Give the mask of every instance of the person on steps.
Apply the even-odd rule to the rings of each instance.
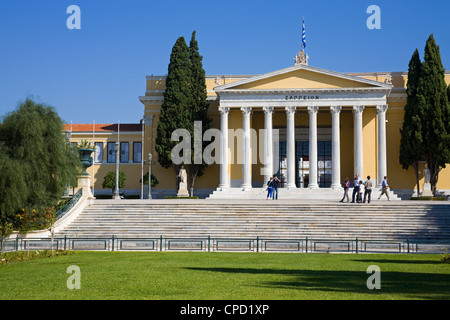
[[[349,200],[348,191],[350,186],[350,182],[348,177],[346,177],[344,183],[343,182],[344,194],[342,200],[339,202],[344,202],[345,197],[348,200],[345,202],[349,202]]]
[[[281,182],[276,175],[273,178],[273,192],[272,197],[274,200],[278,200],[278,191],[280,182]]]
[[[369,204],[371,201],[371,196],[373,184],[371,180],[370,181],[370,176],[368,176],[366,181],[364,185],[366,185],[365,186],[364,198],[363,203],[365,203],[367,198]]]
[[[352,203],[355,203],[355,197],[357,197],[359,190],[359,183],[360,179],[359,178],[359,174],[356,174],[356,176],[353,183],[353,188],[352,199]]]
[[[267,184],[268,189],[267,187],[268,192],[267,197],[267,201],[270,198],[272,198],[273,188],[274,184],[273,181],[273,177],[271,177]]]
[[[389,202],[390,198],[389,197],[388,190],[389,186],[387,182],[387,177],[385,176],[383,181],[382,184],[382,188],[380,196],[378,198],[379,201],[384,193],[385,194]]]

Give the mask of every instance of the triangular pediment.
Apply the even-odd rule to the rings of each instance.
[[[292,67],[269,73],[252,77],[217,87],[213,90],[219,91],[238,90],[280,90],[284,89],[288,90],[293,89],[332,89],[355,88],[379,88],[390,89],[391,85],[367,79],[305,65],[299,65]]]

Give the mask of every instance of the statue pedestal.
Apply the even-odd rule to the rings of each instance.
[[[90,181],[91,177],[88,175],[79,175],[78,178],[78,188],[81,189],[82,189],[83,195],[83,197],[94,198],[90,187]]]
[[[177,197],[189,197],[189,193],[187,189],[188,188],[182,187],[180,185],[179,191],[178,189]]]
[[[423,192],[422,190],[421,196],[426,197],[432,197],[433,195],[432,191],[431,190],[431,184],[429,183],[424,183],[423,188]]]

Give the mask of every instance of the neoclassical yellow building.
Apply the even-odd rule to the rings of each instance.
[[[296,61],[294,66],[261,75],[215,75],[206,77],[211,125],[222,133],[217,144],[218,161],[207,168],[204,175],[196,179],[194,196],[206,197],[211,194],[226,194],[227,190],[237,190],[243,194],[262,190],[269,178],[275,174],[282,179],[282,188],[289,190],[307,190],[309,195],[323,193],[327,190],[341,190],[341,183],[348,176],[351,180],[357,174],[365,179],[369,175],[376,186],[380,186],[383,177],[388,176],[391,189],[401,197],[410,197],[416,184],[413,170],[404,171],[399,163],[400,134],[406,101],[407,72],[353,73],[341,73],[310,66],[305,62]],[[96,135],[96,165],[90,169],[96,194],[112,192],[101,188],[104,174],[111,169],[114,162],[108,162],[112,144],[119,137],[126,151],[121,164],[127,171],[126,194],[146,194],[146,187],[142,188],[140,181],[142,174],[148,171],[147,154],[152,153],[152,172],[160,182],[152,191],[153,198],[176,194],[173,169],[164,169],[158,163],[155,148],[156,131],[165,88],[165,76],[147,76],[146,93],[138,98],[144,104],[144,115],[140,123],[128,125],[129,131],[116,132],[111,124],[109,132]],[[438,186],[439,191],[450,193],[450,167],[441,171]],[[91,139],[93,131],[76,131],[72,125],[72,140]],[[446,72],[446,81],[450,84],[450,72]]]

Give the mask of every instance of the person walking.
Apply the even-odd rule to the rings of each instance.
[[[340,202],[344,202],[345,197],[348,200],[345,202],[349,202],[349,200],[348,191],[350,186],[350,182],[348,177],[346,177],[344,183],[343,182],[344,194],[342,200],[340,200]]]
[[[367,198],[368,203],[372,202],[371,201],[371,196],[373,184],[371,180],[370,176],[367,176],[367,181],[366,179],[365,185],[364,198],[363,203],[365,203]]]
[[[273,190],[273,178],[271,177],[267,184],[268,188],[267,187],[268,192],[267,197],[267,201],[270,197],[271,199],[273,195],[272,196]]]
[[[389,186],[387,182],[387,176],[385,176],[383,181],[382,184],[382,188],[380,196],[378,198],[379,201],[384,193],[385,194],[389,202],[390,198],[389,197],[388,190]]]
[[[353,183],[353,188],[352,199],[352,203],[355,203],[355,197],[357,197],[359,190],[359,183],[360,179],[359,178],[359,174],[356,174],[356,176]]]
[[[272,197],[274,200],[278,200],[278,191],[280,182],[281,182],[276,175],[273,178],[273,190]]]
[[[363,199],[364,188],[364,184],[362,180],[360,180],[359,183],[359,188],[358,192],[357,201],[358,203],[362,203]]]

